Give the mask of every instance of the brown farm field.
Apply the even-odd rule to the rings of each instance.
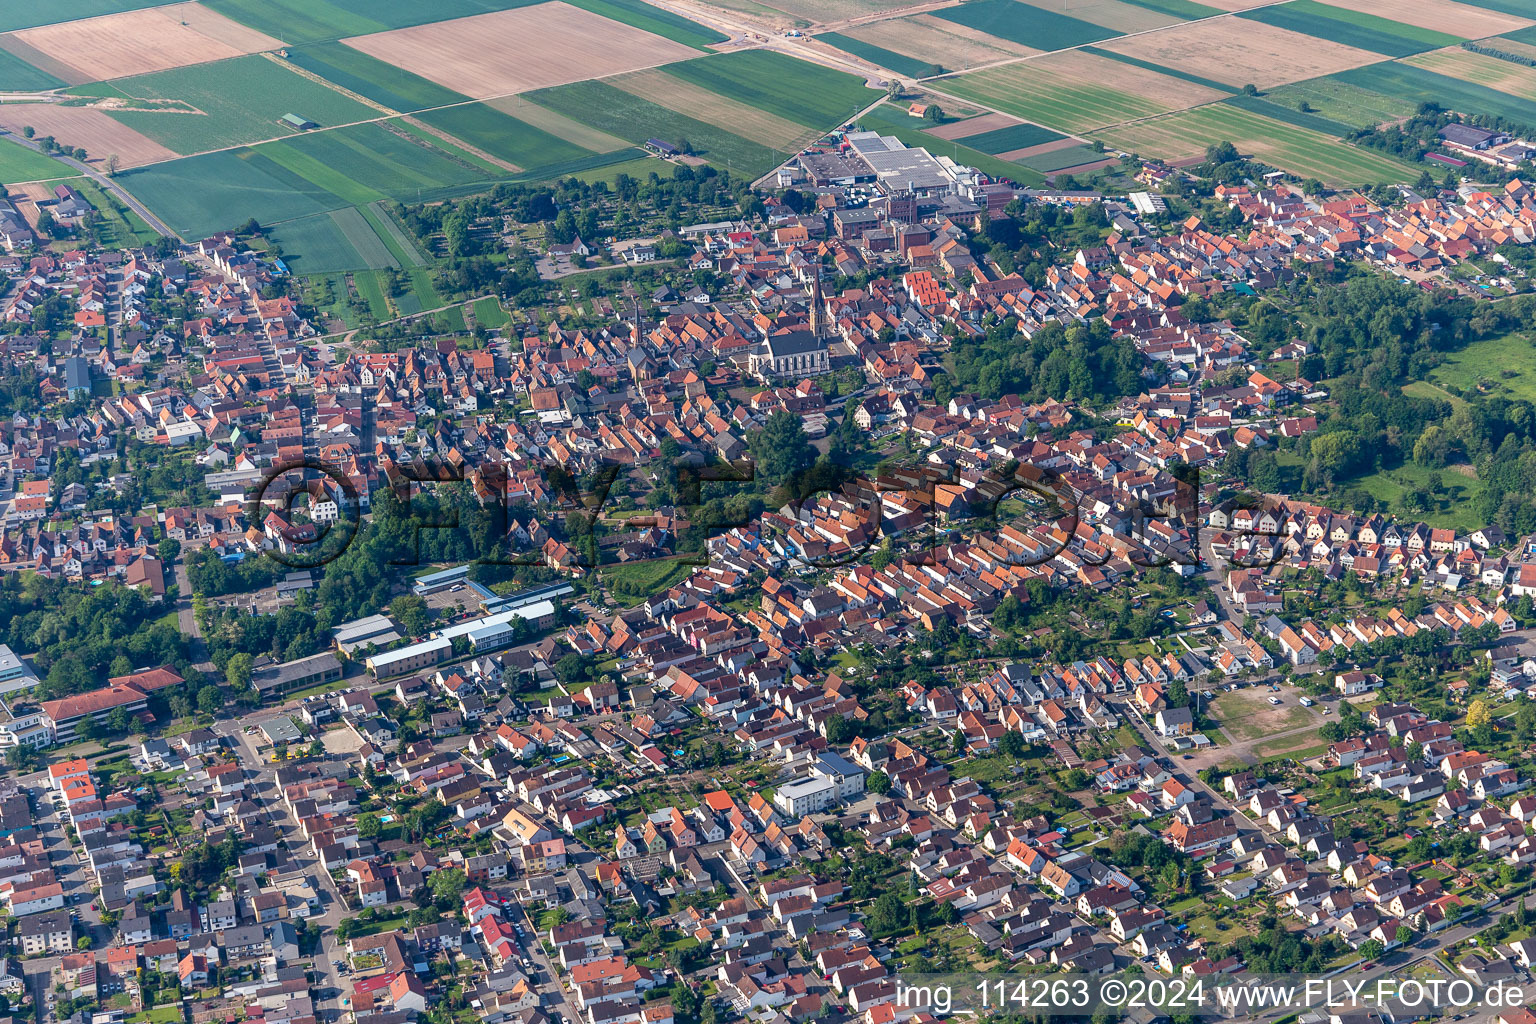
[[[180,3],[27,29],[10,34],[15,40],[49,58],[50,68],[68,70],[59,76],[74,84],[114,79],[232,58],[251,53],[280,48],[281,42],[238,23],[196,3]]]
[[[1009,115],[998,113],[986,113],[978,116],[943,124],[927,130],[927,134],[946,140],[955,140],[974,135],[1009,127],[1023,122]]]
[[[631,71],[698,56],[698,50],[555,0],[536,6],[477,15],[342,40],[355,49],[473,98],[487,99]]]
[[[1082,145],[1081,139],[1068,137],[998,154],[999,159],[1015,162],[1020,162],[1030,158]]]
[[[1130,37],[1109,40],[1099,44],[1102,48],[1212,80],[1237,85],[1252,83],[1261,88],[1314,78],[1381,61],[1381,55],[1319,38],[1241,18],[1215,18]]]
[[[1518,96],[1536,95],[1536,67],[1518,64],[1465,50],[1457,46],[1410,56],[1401,62],[1464,81],[1473,83]],[[1503,48],[1503,40],[1495,44]]]
[[[920,60],[937,64],[949,70],[961,70],[974,66],[1042,52],[951,22],[928,15],[920,15],[868,24],[844,30],[846,35]]]
[[[776,149],[784,149],[819,135],[816,131],[768,112],[728,98],[658,69],[647,69],[607,79],[606,83],[633,95],[702,121],[720,126],[736,134]]]
[[[38,136],[53,136],[61,145],[86,147],[90,164],[101,167],[108,155],[116,154],[121,167],[128,168],[175,159],[178,154],[111,117],[103,110],[92,107],[74,107],[43,103],[0,104],[0,125],[14,133],[20,133],[24,127],[31,126]],[[195,116],[191,115],[167,114],[167,116]]]
[[[1448,0],[1326,0],[1330,5],[1381,17],[1407,25],[1474,39],[1510,32],[1534,24],[1531,19]]]
[[[1031,5],[1125,33],[1142,32],[1180,23],[1183,19],[1148,8],[1116,0],[1029,0]]]

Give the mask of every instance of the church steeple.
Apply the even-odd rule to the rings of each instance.
[[[813,280],[813,284],[810,315],[810,329],[816,337],[822,336],[824,329],[823,297],[821,275],[821,264],[817,263]]]

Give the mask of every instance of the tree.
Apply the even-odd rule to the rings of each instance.
[[[1373,939],[1367,941],[1360,946],[1357,951],[1360,956],[1368,961],[1373,961],[1380,957],[1385,950],[1383,943],[1378,940]]]
[[[1471,703],[1468,709],[1466,720],[1466,724],[1469,729],[1476,729],[1486,726],[1491,725],[1492,719],[1491,709],[1484,699],[1478,698]]]
[[[943,110],[937,104],[929,103],[924,113],[924,118],[929,121],[936,123],[942,122],[946,116]]]
[[[429,883],[434,899],[440,903],[452,904],[457,902],[467,883],[466,873],[461,869],[451,868],[444,870],[440,869],[432,873]]]
[[[771,487],[779,486],[811,466],[815,459],[815,452],[805,431],[800,417],[781,408],[769,417],[763,428],[749,433],[748,446],[755,463],[756,471]]]
[[[204,714],[211,715],[220,710],[225,704],[224,695],[218,686],[209,684],[202,687],[197,693],[197,706],[199,711]]]
[[[400,622],[410,636],[421,636],[429,630],[433,615],[422,597],[414,594],[408,594],[395,598],[389,605],[391,614]]]
[[[92,940],[88,934],[80,937],[76,942],[77,950],[84,951],[90,949]]]
[[[114,153],[107,155],[105,163],[106,172],[109,177],[115,177],[119,167],[119,158],[117,154]]]
[[[230,657],[226,667],[226,678],[232,688],[237,692],[244,691],[250,689],[253,672],[254,660],[250,654],[241,651]],[[201,705],[201,693],[199,693],[199,702]]]
[[[866,789],[878,795],[883,795],[889,792],[891,785],[890,777],[884,772],[877,770],[871,772],[866,781]]]
[[[875,900],[868,915],[868,922],[873,933],[877,935],[887,935],[902,929],[907,923],[906,909],[900,897],[894,892],[886,891]]]
[[[369,812],[359,815],[356,822],[357,834],[361,837],[367,839],[377,838],[383,828],[378,814]]]
[[[1242,93],[1247,96],[1259,96],[1259,91],[1254,83],[1247,83],[1242,88]]]

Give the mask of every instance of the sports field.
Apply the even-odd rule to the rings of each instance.
[[[700,121],[628,93],[605,82],[588,81],[532,92],[524,98],[600,131],[642,146],[651,137],[679,146],[685,141],[698,154],[718,166],[724,166],[736,173],[756,175],[769,170],[785,155],[717,126]]]
[[[393,110],[407,112],[467,101],[468,97],[404,70],[385,63],[341,43],[330,42],[312,44],[290,50],[287,59],[295,65]]]
[[[1054,129],[1077,133],[1224,98],[1226,93],[1076,50],[935,82],[937,90],[973,100]],[[1115,88],[1099,83],[1116,82]]]
[[[696,59],[666,66],[666,72],[716,94],[756,107],[786,120],[821,131],[837,127],[859,110],[881,99],[880,94],[866,87],[859,77],[768,50],[747,50]]]
[[[587,156],[590,151],[526,123],[485,104],[477,103],[428,111],[418,114],[419,119],[480,150],[523,169],[565,162]]]
[[[1278,122],[1224,102],[1094,133],[1108,145],[1128,151],[1169,160],[1202,157],[1208,145],[1230,140],[1240,152],[1300,176],[1318,178],[1329,184],[1343,185],[1415,180],[1421,169],[1370,151],[1353,147],[1317,132]]]
[[[192,154],[293,134],[292,130],[278,123],[285,114],[294,113],[325,127],[377,118],[380,112],[262,56],[254,55],[211,64],[205,64],[114,81],[111,86],[125,95],[138,99],[183,101],[201,112],[112,110],[109,115],[179,154]]]
[[[1385,62],[1338,73],[1335,79],[1389,97],[1417,104],[1430,101],[1439,103],[1446,109],[1496,115],[1518,123],[1536,124],[1536,99],[1518,96],[1401,62]]]
[[[950,21],[1036,49],[1050,51],[1108,39],[1121,34],[1115,30],[1014,0],[973,0],[956,7],[942,8],[931,12],[936,17]]]
[[[1315,0],[1291,0],[1287,3],[1258,8],[1240,13],[1237,17],[1394,57],[1398,57],[1458,43],[1465,37],[1394,21],[1373,14],[1320,3]]]

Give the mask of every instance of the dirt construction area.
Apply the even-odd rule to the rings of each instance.
[[[194,3],[182,3],[50,25],[14,32],[9,37],[48,58],[48,69],[73,84],[107,80],[231,58],[281,47],[281,42]]]
[[[472,98],[487,99],[631,71],[699,56],[698,50],[557,1],[530,7],[473,16],[342,40],[349,46]]]
[[[1105,49],[1230,85],[1254,84],[1264,88],[1317,77],[1380,61],[1381,55],[1261,23],[1237,18],[1216,18],[1098,44]]]

